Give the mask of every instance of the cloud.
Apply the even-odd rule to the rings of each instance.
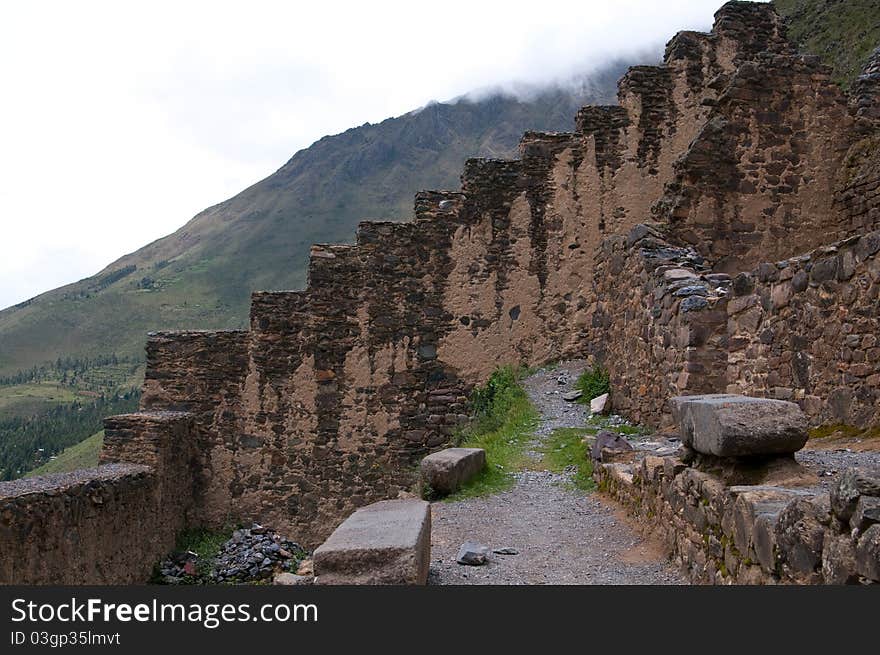
[[[0,60],[3,64],[4,100],[0,107],[0,220],[6,245],[0,281],[0,307],[16,303],[44,290],[91,275],[114,259],[178,228],[197,212],[232,195],[275,170],[295,152],[327,134],[404,113],[435,99],[445,100],[492,86],[521,94],[551,81],[562,83],[613,58],[643,51],[654,52],[679,29],[707,29],[721,0],[701,1],[533,2],[347,2],[253,2],[62,2],[14,3],[5,8],[0,33]]]

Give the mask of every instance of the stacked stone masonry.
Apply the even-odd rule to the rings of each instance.
[[[645,529],[660,537],[675,563],[697,584],[851,584],[880,582],[880,472],[846,471],[830,494],[807,489],[754,485],[727,486],[716,476],[689,466],[676,457],[646,456],[632,464],[600,462],[593,471],[600,489],[620,501]]]
[[[711,33],[681,32],[668,43],[662,65],[633,67],[619,82],[618,106],[582,108],[572,133],[523,135],[519,160],[472,159],[465,164],[460,190],[420,192],[411,222],[362,222],[354,245],[317,245],[312,247],[307,290],[253,293],[249,330],[149,334],[143,412],[187,412],[190,421],[179,505],[186,510],[173,527],[259,519],[313,548],[357,508],[414,488],[420,458],[447,445],[468,413],[468,393],[502,363],[540,364],[565,357],[589,357],[610,369],[613,405],[637,421],[659,426],[669,424],[669,397],[727,390],[793,398],[818,423],[846,410],[854,423],[869,424],[873,363],[869,332],[876,323],[876,257],[853,249],[851,277],[820,282],[775,308],[763,299],[790,278],[779,268],[774,279],[753,272],[839,241],[838,251],[877,226],[877,126],[869,110],[875,89],[867,70],[857,101],[847,97],[829,81],[828,70],[811,57],[795,54],[780,18],[765,3],[729,2],[719,10]],[[109,442],[102,461],[141,463],[138,452]],[[816,336],[803,320],[817,312],[840,331]],[[0,503],[19,497],[16,488],[0,484]],[[754,290],[738,291],[741,271],[754,281]],[[806,350],[809,357],[808,384],[801,377]]]
[[[178,533],[194,521],[193,475],[197,470],[193,437],[195,427],[191,414],[168,412],[117,416],[107,421],[102,461],[109,462],[118,458],[130,463],[103,463],[96,468],[3,482],[0,503],[0,584],[107,584],[142,583],[148,579],[156,562],[173,548]]]

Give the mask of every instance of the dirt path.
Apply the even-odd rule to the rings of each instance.
[[[432,504],[432,559],[429,584],[680,584],[685,581],[667,562],[658,544],[640,538],[617,514],[617,510],[593,494],[586,494],[568,485],[570,475],[543,471],[537,447],[555,428],[583,426],[589,413],[583,405],[563,402],[561,394],[572,389],[571,384],[559,384],[558,378],[566,373],[573,382],[583,367],[583,362],[566,362],[551,370],[541,370],[526,380],[524,386],[542,418],[529,454],[535,461],[535,469],[517,473],[515,487],[503,493],[451,503],[437,502]],[[519,551],[516,555],[493,554],[487,564],[477,567],[460,565],[455,562],[459,546],[468,539],[496,549],[510,547]]]

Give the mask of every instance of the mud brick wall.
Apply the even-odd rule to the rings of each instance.
[[[632,464],[597,464],[593,473],[600,489],[622,503],[642,528],[660,536],[673,560],[693,582],[707,584],[843,584],[876,583],[880,580],[880,524],[865,514],[865,508],[876,506],[880,499],[859,492],[853,470],[843,473],[840,480],[848,491],[842,494],[833,489],[831,495],[810,490],[765,486],[726,486],[719,478],[685,465],[678,458],[646,456]]]
[[[880,255],[880,232],[872,232],[815,250],[806,255],[775,263],[765,263],[750,273],[736,276],[733,286],[735,296],[728,304],[729,324],[728,391],[795,401],[801,404],[813,425],[831,421],[864,427],[880,423]]]
[[[0,584],[120,584],[143,583],[149,578],[154,563],[173,548],[177,533],[198,518],[191,513],[194,507],[193,478],[195,468],[192,417],[178,413],[126,415],[107,420],[102,461],[109,462],[95,468],[0,483]]]
[[[695,246],[699,252],[714,262],[718,272],[739,272],[766,260],[780,259],[848,235],[849,225],[833,208],[835,176],[854,138],[853,123],[842,92],[830,81],[829,71],[814,57],[764,53],[738,66],[687,153],[676,165],[675,179],[667,188],[663,198],[654,207],[655,216],[673,225],[675,240]]]
[[[665,426],[669,424],[668,398],[679,394],[712,392],[723,384],[726,358],[726,305],[730,282],[726,274],[713,274],[693,249],[671,246],[656,228],[639,224],[626,236],[610,237],[603,242],[593,282],[594,294],[598,300],[592,307],[592,333],[589,338],[594,347],[590,354],[609,371],[614,409],[643,424]]]

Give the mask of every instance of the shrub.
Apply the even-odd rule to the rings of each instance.
[[[610,379],[607,370],[597,366],[584,371],[578,378],[574,387],[582,392],[581,402],[586,403],[599,396],[610,392]]]

